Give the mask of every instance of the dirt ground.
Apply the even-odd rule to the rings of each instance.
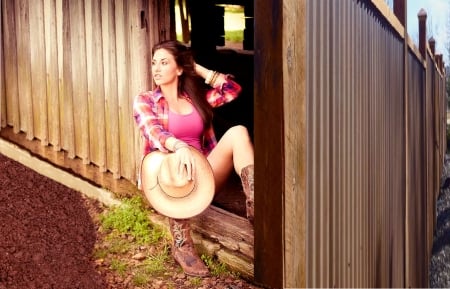
[[[38,289],[53,288],[61,289],[72,288],[88,289],[165,288],[204,288],[230,289],[245,288],[253,289],[259,288],[241,279],[229,276],[219,277],[209,277],[193,282],[181,272],[175,263],[168,264],[169,272],[145,286],[134,286],[130,281],[130,276],[119,276],[108,264],[95,258],[93,252],[98,242],[102,237],[99,228],[99,214],[105,209],[99,202],[85,197],[81,194],[38,173],[0,154],[0,289]],[[124,254],[125,262],[137,262],[131,258],[135,254],[134,253]]]
[[[0,155],[0,288],[10,289],[39,288],[108,288],[105,278],[97,271],[91,259],[91,254],[96,241],[96,227],[88,211],[91,207],[88,200],[82,197],[81,194],[38,174],[14,161]]]

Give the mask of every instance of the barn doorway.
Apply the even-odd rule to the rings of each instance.
[[[198,63],[208,68],[233,75],[235,79],[242,87],[241,95],[231,103],[215,109],[213,123],[217,138],[220,138],[229,127],[239,124],[246,126],[252,138],[254,129],[253,120],[254,115],[253,82],[254,55],[253,48],[253,1],[235,0],[212,0],[208,1],[176,0],[173,2],[175,19],[175,33],[178,40],[190,46],[193,50]],[[245,198],[241,188],[240,179],[236,174],[232,174],[227,184],[219,191],[212,204],[244,218],[246,214],[245,205]]]

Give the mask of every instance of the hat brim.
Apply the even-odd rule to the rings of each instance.
[[[192,153],[194,158],[196,171],[194,174],[195,187],[191,193],[185,197],[179,198],[172,197],[163,192],[161,188],[158,184],[157,177],[162,162],[169,153],[165,153],[158,151],[151,152],[144,157],[141,167],[141,173],[142,189],[151,205],[156,211],[168,217],[179,219],[191,218],[202,213],[211,203],[214,197],[215,189],[214,177],[212,169],[209,163],[204,155],[194,148],[190,147]]]

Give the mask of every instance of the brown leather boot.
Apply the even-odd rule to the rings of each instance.
[[[193,241],[190,234],[191,229],[190,228],[189,220],[185,219],[175,219],[169,218],[170,230],[173,238],[172,249],[172,254],[173,258],[177,261],[182,268],[185,274],[192,276],[200,277],[204,277],[209,275],[209,270],[201,259],[196,252],[194,246]]]
[[[241,170],[241,175],[240,175],[244,193],[246,197],[246,208],[247,218],[253,225],[254,217],[254,165],[248,165]]]

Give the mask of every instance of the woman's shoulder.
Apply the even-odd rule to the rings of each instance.
[[[139,93],[135,96],[135,100],[142,100],[153,101],[155,102],[159,100],[162,96],[162,95],[159,90],[150,90],[146,91],[143,91]]]

